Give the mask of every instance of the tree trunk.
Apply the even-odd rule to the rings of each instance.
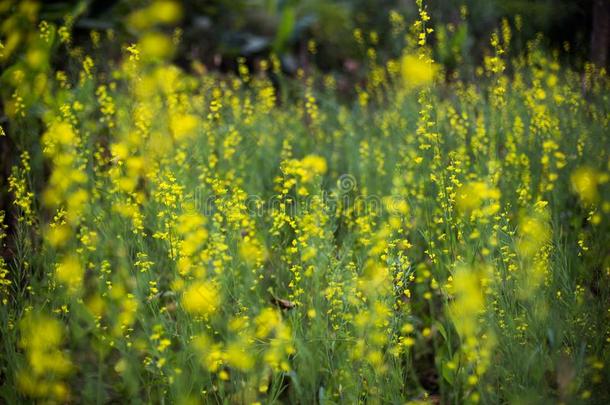
[[[593,0],[593,15],[591,39],[591,52],[590,50],[591,61],[595,63],[598,67],[603,67],[607,66],[608,58],[608,50],[610,43],[610,0]]]

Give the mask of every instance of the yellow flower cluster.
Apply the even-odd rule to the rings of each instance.
[[[64,402],[70,399],[70,391],[63,379],[73,370],[73,366],[69,358],[61,348],[64,338],[63,326],[59,321],[41,314],[29,313],[21,320],[20,325],[21,336],[19,344],[26,354],[26,363],[22,369],[18,371],[17,382],[21,390],[35,398]]]

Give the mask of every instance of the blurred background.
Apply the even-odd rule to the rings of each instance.
[[[237,57],[244,57],[249,63],[272,53],[280,58],[283,70],[289,74],[312,65],[322,71],[343,72],[357,69],[366,59],[368,48],[373,47],[380,58],[395,56],[405,45],[391,33],[401,24],[407,25],[416,18],[417,7],[414,0],[210,0],[204,1],[182,0],[182,13],[175,15],[181,36],[180,48],[174,55],[176,62],[188,65],[195,61],[210,69],[223,71],[235,69]],[[516,48],[525,47],[528,41],[541,34],[540,42],[549,50],[562,50],[569,63],[578,69],[588,59],[600,66],[607,66],[610,34],[610,0],[427,0],[426,4],[435,33],[432,38],[435,59],[451,69],[458,65],[477,64],[488,48],[490,33],[501,25],[502,19],[506,19],[514,29],[513,42]],[[40,18],[59,21],[69,14],[74,16],[75,41],[88,39],[90,30],[113,30],[126,41],[136,37],[147,27],[137,22],[146,18],[136,13],[149,5],[151,1],[115,0],[91,0],[79,2],[43,1]],[[156,10],[169,19],[172,10]]]

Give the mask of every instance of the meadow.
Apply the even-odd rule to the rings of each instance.
[[[180,12],[173,2],[157,1],[128,17],[142,30],[137,42],[119,44],[111,31],[90,31],[90,49],[73,47],[69,24],[58,26],[37,18],[34,2],[22,2],[3,23],[1,39],[4,116],[0,135],[17,149],[9,176],[0,182],[8,203],[0,215],[0,336],[0,403],[350,404],[499,403],[610,403],[610,83],[605,70],[588,63],[578,72],[563,61],[561,51],[548,51],[537,37],[518,53],[510,45],[520,26],[506,19],[491,36],[487,54],[468,78],[435,62],[428,43],[436,33],[421,1],[416,22],[393,13],[388,23],[403,49],[399,57],[382,60],[375,52],[376,34],[356,31],[354,37],[368,55],[366,81],[352,83],[353,100],[341,98],[334,75],[301,68],[293,79],[283,76],[279,59],[272,56],[252,65],[240,58],[236,74],[220,74],[195,63],[189,70],[171,60],[181,32],[164,35],[158,28],[171,26]],[[66,55],[58,69],[57,54]],[[307,52],[317,53],[313,40]]]

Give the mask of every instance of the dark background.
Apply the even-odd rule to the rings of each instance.
[[[213,0],[201,1],[183,0],[184,16],[179,25],[183,31],[183,41],[176,58],[177,62],[187,63],[197,60],[210,69],[227,70],[235,68],[235,58],[242,56],[250,60],[267,55],[272,52],[281,57],[284,70],[290,73],[298,67],[311,63],[323,71],[342,71],[349,64],[362,62],[366,53],[353,39],[353,29],[360,28],[367,36],[372,30],[378,34],[379,42],[374,46],[379,56],[395,56],[403,46],[390,33],[389,10],[395,10],[405,17],[407,26],[416,18],[417,10],[414,0]],[[499,26],[502,18],[507,18],[513,27],[517,15],[523,23],[520,32],[513,35],[516,52],[539,33],[543,35],[543,43],[549,50],[561,49],[570,57],[569,61],[577,70],[588,59],[604,67],[608,63],[610,4],[609,0],[429,0],[425,3],[432,18],[431,22],[437,33],[441,30],[445,31],[446,39],[443,44],[433,37],[436,59],[450,67],[458,63],[477,64],[489,45],[489,34]],[[85,40],[90,29],[113,28],[127,40],[140,34],[127,23],[126,17],[132,11],[151,3],[147,1],[107,0],[91,0],[77,3],[49,1],[43,3],[40,17],[59,20],[68,12],[80,11],[74,27],[77,41],[79,36]],[[303,58],[310,38],[316,40],[318,51],[315,57]],[[462,58],[446,54],[447,46],[454,48]],[[461,6],[468,8],[464,19],[461,15]],[[447,24],[451,24],[454,31],[446,31]],[[569,43],[569,52],[565,52],[564,43]]]

